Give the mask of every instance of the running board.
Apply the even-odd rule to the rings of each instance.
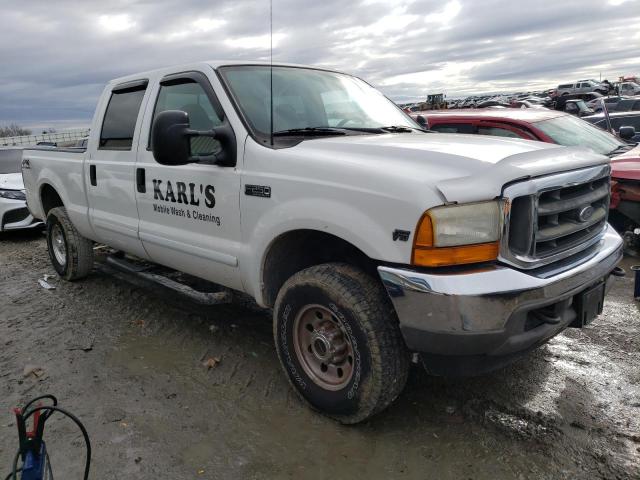
[[[138,265],[130,262],[123,258],[119,258],[113,255],[108,255],[105,260],[108,265],[124,273],[134,275],[138,277],[161,285],[188,297],[198,303],[205,305],[210,305],[227,304],[233,302],[233,296],[232,291],[224,287],[219,287],[223,290],[215,292],[201,292],[189,286],[171,279],[165,276],[147,271],[152,267]]]

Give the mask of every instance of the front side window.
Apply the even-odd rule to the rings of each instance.
[[[286,130],[311,128],[378,129],[389,126],[399,126],[411,128],[421,128],[417,124],[381,93],[361,80],[345,74],[304,68],[284,67],[273,67],[272,87],[273,91],[273,132],[286,131]],[[244,65],[223,67],[218,69],[254,135],[263,138],[268,137],[271,131],[271,74],[269,66]]]
[[[99,144],[100,149],[111,150],[131,150],[135,128],[140,108],[146,89],[146,85],[113,91],[106,110],[102,127]]]
[[[536,126],[552,139],[555,143],[565,146],[585,146],[600,154],[608,154],[623,145],[618,139],[609,133],[599,129],[584,121],[575,117],[569,116],[563,116],[536,123]]]
[[[197,130],[209,130],[221,125],[223,120],[217,113],[202,86],[193,80],[185,79],[185,83],[162,85],[159,92],[154,112],[153,121],[159,113],[169,110],[177,110],[186,112],[189,116],[190,128]],[[212,155],[220,152],[221,148],[220,142],[210,137],[191,137],[191,154],[196,155]]]

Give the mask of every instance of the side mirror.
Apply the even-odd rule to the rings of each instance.
[[[236,161],[236,145],[234,132],[229,125],[222,125],[206,131],[192,130],[190,126],[190,122],[188,113],[176,110],[168,110],[158,114],[153,122],[152,129],[151,147],[154,158],[161,165],[182,165],[199,162],[208,163],[214,163],[226,166],[234,166]],[[218,140],[222,148],[220,152],[209,155],[191,155],[191,137],[208,137]]]
[[[619,130],[618,134],[621,139],[626,140],[631,140],[635,135],[636,134],[635,129],[633,126],[621,126]]]
[[[422,115],[418,115],[416,118],[417,123],[424,129],[429,129],[429,126],[427,120]]]
[[[152,129],[151,149],[155,160],[162,165],[184,165],[190,163],[190,138],[187,133],[190,129],[189,115],[184,111],[170,110],[159,113],[153,122]]]

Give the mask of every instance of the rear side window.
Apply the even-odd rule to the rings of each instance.
[[[104,117],[100,138],[99,149],[110,150],[131,150],[135,128],[140,108],[146,89],[146,83],[127,88],[117,89],[113,89]]]
[[[476,133],[475,125],[461,123],[457,124],[449,123],[443,123],[429,126],[430,130],[442,133],[457,133],[472,134]]]
[[[478,129],[478,134],[482,135],[497,136],[513,138],[522,138],[515,132],[510,130],[497,127],[481,126]]]
[[[571,84],[565,84],[563,85],[559,85],[558,89],[568,89],[573,87],[573,85]]]

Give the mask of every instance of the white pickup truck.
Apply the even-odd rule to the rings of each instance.
[[[49,255],[58,274],[70,281],[90,274],[93,262],[93,242],[252,295],[260,306],[272,307],[276,350],[291,384],[311,406],[344,423],[358,423],[388,406],[403,391],[413,353],[429,371],[441,374],[474,374],[504,365],[570,326],[582,327],[598,315],[621,253],[622,241],[607,223],[610,160],[589,150],[504,138],[442,134],[425,131],[378,91],[354,76],[300,66],[207,62],[137,74],[109,82],[98,103],[86,149],[25,149],[22,167],[29,208],[36,218],[46,220]]]

